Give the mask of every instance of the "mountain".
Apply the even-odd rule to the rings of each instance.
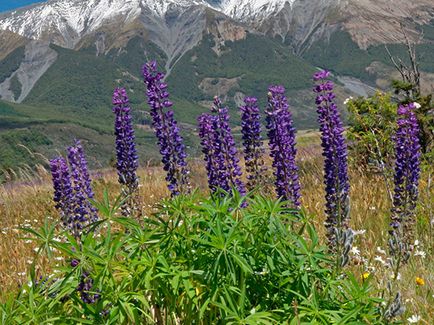
[[[68,137],[59,137],[57,123],[64,123],[75,129],[77,135],[99,133],[98,141],[109,144],[112,140],[110,109],[111,92],[115,86],[124,86],[128,89],[135,112],[135,119],[140,136],[151,146],[152,138],[141,79],[141,66],[148,59],[157,59],[160,67],[165,70],[176,113],[194,148],[193,132],[197,115],[208,109],[213,96],[220,94],[231,108],[235,127],[237,119],[236,107],[245,95],[259,96],[261,105],[265,105],[267,85],[280,82],[286,86],[297,126],[301,128],[316,128],[315,111],[312,104],[311,83],[310,76],[318,66],[330,68],[336,76],[338,97],[342,100],[351,95],[364,95],[375,87],[387,88],[394,73],[384,45],[395,55],[406,57],[406,49],[402,43],[404,32],[412,41],[419,41],[417,48],[420,54],[425,88],[429,89],[434,83],[434,63],[430,58],[434,48],[434,3],[430,0],[403,1],[371,0],[123,0],[51,0],[0,15],[0,97],[8,108],[0,111],[0,143],[13,143],[23,138],[23,132],[46,132],[46,137],[59,139],[51,143],[43,141],[30,149],[48,154],[68,141]],[[113,154],[109,149],[97,150],[98,142],[88,135],[87,141],[96,166],[106,166]],[[8,160],[12,161],[21,154],[11,149]],[[89,116],[94,123],[79,123],[84,116]],[[57,118],[48,118],[47,111]],[[5,159],[0,156],[0,168]]]

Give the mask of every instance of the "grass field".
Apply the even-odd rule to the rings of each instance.
[[[29,281],[26,274],[35,254],[34,247],[30,242],[20,239],[23,235],[18,227],[39,227],[47,217],[50,222],[58,217],[51,199],[52,193],[49,175],[42,170],[38,178],[28,182],[9,184],[0,188],[0,273],[0,300],[15,292],[20,284]],[[382,251],[387,251],[389,212],[391,204],[383,178],[380,174],[368,173],[352,165],[350,169],[351,191],[351,227],[362,232],[356,238],[352,252],[353,258],[351,267],[358,277],[368,272],[379,291],[379,297],[391,275],[391,270],[383,265],[388,255]],[[398,284],[403,296],[407,310],[403,316],[404,321],[412,315],[420,315],[422,324],[434,324],[434,262],[432,258],[434,237],[433,232],[433,205],[434,189],[431,181],[433,169],[424,171],[420,186],[421,199],[418,208],[417,233],[416,237],[419,242],[416,250],[419,256],[412,257],[409,263],[401,269]],[[324,202],[321,149],[316,133],[306,133],[299,139],[300,147],[298,157],[303,196],[303,207],[313,219],[324,239],[324,232],[322,225],[324,216],[323,208]],[[144,216],[151,216],[161,198],[168,196],[162,169],[158,167],[142,167],[140,171],[140,197]],[[95,192],[100,200],[104,189],[108,189],[111,196],[116,196],[119,190],[114,170],[103,170],[93,174]],[[206,191],[206,177],[201,161],[192,161],[192,179],[194,186]],[[50,265],[40,265],[42,275],[50,272]],[[416,284],[416,276],[424,280],[424,285]],[[62,256],[56,256],[57,263],[62,263]],[[264,189],[264,193],[272,193],[268,189]]]

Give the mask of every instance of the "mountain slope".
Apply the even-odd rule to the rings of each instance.
[[[431,58],[434,47],[434,4],[432,0],[394,1],[393,8],[387,0],[101,0],[51,0],[47,2],[0,15],[0,98],[21,105],[2,102],[4,109],[0,108],[0,142],[9,154],[0,156],[0,169],[4,162],[27,157],[23,150],[13,150],[14,141],[44,154],[50,154],[67,145],[71,137],[83,135],[90,144],[91,158],[102,166],[107,165],[112,154],[108,149],[112,139],[111,94],[114,87],[125,86],[131,98],[135,123],[143,146],[141,154],[147,159],[156,153],[144,96],[141,68],[146,60],[157,59],[160,69],[165,69],[177,119],[181,122],[185,136],[193,143],[197,115],[208,109],[213,96],[220,95],[230,107],[235,131],[239,123],[237,107],[245,95],[259,96],[261,107],[265,107],[267,88],[270,84],[279,83],[285,85],[298,129],[317,127],[311,89],[311,74],[319,67],[329,67],[341,82],[337,83],[338,100],[351,96],[363,95],[373,87],[387,88],[394,71],[384,50],[386,43],[394,54],[405,57],[405,48],[401,43],[403,30],[414,41],[423,30],[425,37],[418,46],[418,50],[424,57],[421,61],[426,90],[434,83],[434,65]],[[92,136],[102,143],[100,151]],[[26,141],[34,136],[35,143]],[[66,126],[59,132],[61,124]]]

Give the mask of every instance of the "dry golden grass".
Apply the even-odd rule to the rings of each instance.
[[[51,183],[47,174],[35,181],[22,184],[8,185],[0,188],[0,285],[1,289],[0,302],[8,293],[16,291],[17,285],[27,280],[26,273],[35,254],[32,244],[20,239],[23,235],[17,228],[22,226],[38,227],[46,217],[53,219],[58,217],[51,200]],[[353,166],[350,168],[351,188],[351,227],[356,230],[367,230],[364,234],[356,237],[355,245],[360,251],[360,258],[365,261],[351,267],[358,277],[365,272],[369,272],[373,282],[380,290],[384,289],[391,272],[379,262],[373,259],[377,256],[387,258],[376,250],[378,246],[387,252],[389,212],[391,204],[382,175],[369,175]],[[422,323],[434,324],[434,287],[433,237],[429,219],[433,219],[434,191],[432,187],[428,190],[428,172],[423,174],[420,188],[421,198],[418,213],[417,232],[415,236],[420,242],[419,250],[427,253],[425,258],[418,256],[412,257],[411,262],[400,270],[401,280],[397,281],[407,306],[407,316],[416,314],[422,316]],[[311,135],[309,140],[300,148],[298,156],[303,193],[303,205],[320,231],[324,235],[322,224],[324,219],[324,200],[321,151],[316,137]],[[144,216],[155,212],[155,205],[164,197],[168,196],[163,172],[158,166],[140,169],[140,198]],[[106,187],[114,198],[119,192],[115,171],[108,170],[93,175],[94,182],[93,186],[98,200]],[[193,186],[206,190],[206,179],[203,164],[198,160],[191,163]],[[416,282],[416,277],[422,278],[425,283],[419,286]]]

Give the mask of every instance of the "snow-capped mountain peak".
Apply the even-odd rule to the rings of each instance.
[[[163,18],[169,10],[176,8],[184,10],[193,6],[202,6],[211,8],[235,19],[243,21],[265,18],[279,11],[287,4],[291,5],[296,0],[52,0],[46,2],[16,10],[0,16],[0,30],[9,30],[32,39],[38,39],[47,33],[61,33],[66,39],[66,46],[73,46],[82,35],[98,29],[107,21],[118,18],[120,24],[136,19],[142,12],[158,17]]]
[[[236,19],[245,20],[254,19],[260,17],[265,17],[278,12],[283,9],[284,5],[292,5],[295,0],[230,0],[212,1],[212,0],[207,2],[214,8],[222,12],[231,17]]]

